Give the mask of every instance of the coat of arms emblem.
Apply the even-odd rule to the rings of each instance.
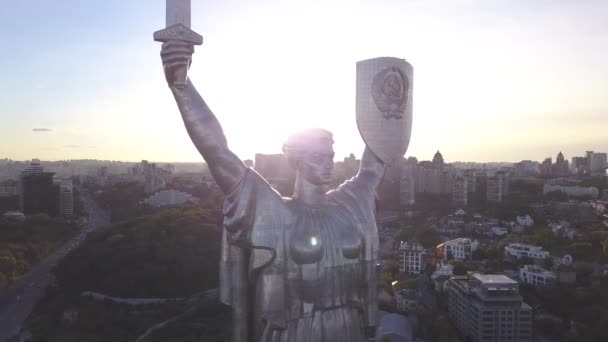
[[[403,59],[388,57],[381,57],[358,62],[357,69],[356,117],[359,130],[365,143],[375,155],[387,165],[392,165],[401,161],[409,144],[412,122],[412,112],[413,66]]]
[[[408,96],[409,84],[408,80],[397,67],[391,67],[383,70],[375,76],[372,85],[372,95],[375,103],[378,108],[383,114],[384,118],[388,118],[403,119],[404,105],[408,100]]]

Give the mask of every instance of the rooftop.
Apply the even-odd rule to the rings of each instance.
[[[504,275],[492,275],[475,273],[471,273],[472,277],[478,280],[483,284],[517,284],[517,282],[510,278]]]

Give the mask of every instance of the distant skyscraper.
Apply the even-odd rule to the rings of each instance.
[[[71,180],[63,180],[59,182],[59,210],[61,215],[65,217],[69,217],[73,216],[74,212],[73,191],[73,185]]]
[[[438,151],[437,151],[433,158],[432,162],[435,167],[436,168],[442,170],[443,170],[444,164],[445,164],[444,161],[442,154]]]
[[[540,175],[543,177],[548,177],[552,176],[552,162],[551,158],[547,158],[541,163],[540,170]]]
[[[532,341],[532,308],[522,301],[517,282],[503,275],[484,275],[470,272],[468,276],[460,276],[451,278],[448,283],[448,318],[468,341],[476,342],[489,341],[495,342],[520,341]]]
[[[453,178],[452,189],[452,204],[459,206],[468,206],[468,192],[467,179],[462,176],[457,176]]]
[[[476,170],[472,169],[466,169],[464,173],[464,177],[466,178],[467,184],[467,189],[468,193],[473,193],[477,192],[478,184],[478,175]]]
[[[607,155],[606,153],[592,153],[589,160],[589,171],[591,175],[605,175],[607,166],[608,166]]]
[[[503,185],[504,177],[497,175],[487,178],[486,185],[486,200],[489,202],[499,203],[502,202],[503,196]]]
[[[568,162],[564,159],[562,152],[559,152],[556,159],[556,163],[552,166],[552,174],[550,175],[557,177],[564,177],[569,175],[569,166]]]
[[[417,162],[416,158],[411,157],[406,160],[404,160],[403,164],[400,187],[400,200],[401,206],[411,206],[415,204],[415,197],[416,179],[415,175],[417,167]]]
[[[57,216],[59,213],[59,186],[53,183],[53,173],[41,172],[43,173],[35,173],[24,175],[22,175],[23,203],[23,213],[26,215],[45,213],[51,216]]]
[[[36,159],[32,159],[30,165],[25,168],[20,174],[18,185],[19,201],[19,206],[23,212],[24,208],[24,196],[23,177],[33,174],[39,174],[43,173],[43,169],[40,163],[40,160]]]

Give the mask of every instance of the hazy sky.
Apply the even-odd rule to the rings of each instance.
[[[358,156],[364,148],[355,123],[355,62],[384,55],[405,58],[414,66],[414,119],[409,155],[428,160],[439,149],[447,161],[518,161],[524,159],[541,160],[562,150],[568,159],[589,149],[608,152],[608,1],[479,0],[455,1],[366,1],[192,0],[192,28],[204,36],[205,43],[196,50],[190,76],[223,125],[231,148],[244,159],[253,157],[254,152],[278,153],[288,131],[305,127],[322,127],[333,131],[338,159],[353,151]],[[160,44],[152,40],[152,33],[164,27],[165,0],[33,0],[25,1],[1,1],[0,24],[3,39],[0,60],[0,158],[53,160],[89,158],[118,160],[195,161],[202,160],[189,140],[172,96],[165,83],[159,56]]]

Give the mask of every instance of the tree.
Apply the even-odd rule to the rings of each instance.
[[[382,272],[388,273],[392,278],[395,278],[397,275],[399,271],[399,264],[395,261],[390,261],[384,266]]]
[[[463,276],[467,274],[467,268],[463,261],[456,259],[454,259],[449,261],[449,265],[450,264],[454,266],[453,271],[453,275],[456,276]]]

